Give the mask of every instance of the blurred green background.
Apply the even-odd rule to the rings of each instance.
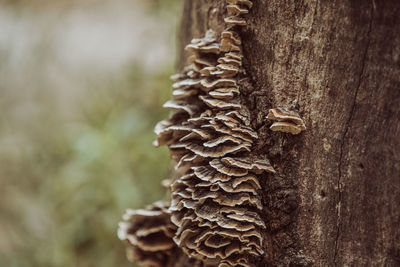
[[[165,190],[159,183],[167,177],[170,167],[168,152],[165,148],[156,149],[151,145],[156,135],[152,132],[156,122],[168,117],[168,111],[160,107],[170,97],[171,85],[168,77],[173,73],[175,58],[175,31],[180,13],[180,0],[59,0],[13,1],[0,1],[0,266],[15,267],[36,266],[40,267],[77,266],[135,266],[126,260],[124,246],[117,238],[117,224],[126,208],[138,208],[165,197]]]

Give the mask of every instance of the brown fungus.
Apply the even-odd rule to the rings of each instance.
[[[273,169],[268,159],[257,159],[249,157],[241,157],[243,158],[235,157],[225,157],[220,160],[224,163],[233,167],[241,168],[254,171],[255,172],[266,171],[270,172],[275,173],[274,167]]]
[[[274,121],[270,128],[273,131],[279,131],[294,134],[294,135],[298,134],[306,129],[304,122],[300,116],[297,112],[288,110],[283,108],[273,108],[275,109],[270,109],[268,115],[267,114],[267,119]]]
[[[251,259],[263,254],[263,238],[261,232],[265,225],[258,213],[262,208],[258,192],[260,188],[259,176],[261,172],[273,173],[274,169],[267,159],[260,159],[252,156],[252,147],[259,135],[250,127],[250,113],[240,100],[241,85],[239,81],[245,74],[243,67],[242,41],[237,30],[238,26],[246,26],[246,21],[243,15],[249,12],[253,2],[246,0],[226,0],[228,17],[225,17],[225,28],[219,36],[210,29],[204,37],[193,39],[186,49],[190,54],[188,64],[181,74],[173,76],[173,100],[167,102],[164,106],[173,110],[171,118],[158,124],[155,131],[158,135],[155,145],[167,145],[176,164],[177,178],[170,182],[171,200],[168,215],[176,230],[173,235],[174,243],[190,257],[202,261],[205,265],[225,267],[232,266],[252,266]]]
[[[248,0],[226,0],[226,2],[227,4],[240,5],[246,6],[248,9],[251,9],[253,5],[252,1]]]
[[[121,240],[125,241],[128,245],[127,252],[128,258],[132,261],[138,261],[142,266],[151,267],[163,267],[168,260],[169,257],[174,254],[177,248],[172,239],[176,230],[176,226],[171,223],[167,204],[161,202],[157,202],[143,210],[130,210],[129,208],[123,216],[124,221],[119,223],[118,236]]]
[[[242,63],[240,60],[233,58],[229,57],[225,56],[227,57],[223,57],[218,59],[218,63],[223,64],[229,64],[233,65],[237,67],[240,67]]]
[[[220,50],[224,52],[233,52],[240,53],[241,49],[241,40],[240,38],[235,32],[231,31],[223,31],[221,35]],[[230,56],[228,55],[224,56],[226,57]]]
[[[224,101],[220,99],[216,99],[212,97],[208,96],[201,96],[203,95],[199,96],[199,97],[205,104],[211,108],[222,109],[240,109],[242,106],[240,104],[229,101]]]
[[[218,88],[209,92],[209,95],[217,99],[231,99],[240,93],[237,87],[230,87],[228,88]]]
[[[227,9],[230,14],[233,15],[239,15],[246,14],[250,11],[246,8],[243,8],[240,6],[236,4],[229,4],[228,6],[227,4]]]
[[[235,26],[245,26],[247,24],[245,20],[242,18],[238,16],[231,16],[224,19],[225,23],[227,24],[229,29]]]
[[[239,67],[231,64],[220,64],[217,66],[217,70],[219,71],[216,75],[223,78],[229,78],[233,77],[237,75],[239,71]]]

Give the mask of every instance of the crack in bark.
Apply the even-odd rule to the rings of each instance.
[[[345,125],[345,129],[343,135],[341,139],[339,159],[338,166],[338,179],[337,183],[338,191],[337,214],[337,227],[335,243],[334,259],[333,260],[335,266],[338,266],[338,259],[339,243],[341,224],[341,212],[342,190],[341,186],[342,172],[342,164],[344,147],[346,136],[350,127],[350,124],[354,114],[355,110],[358,93],[360,88],[363,76],[369,48],[370,44],[370,39],[372,28],[372,24],[374,16],[375,0],[371,0],[371,6],[369,26],[367,33],[367,43],[363,54],[362,63],[357,86],[354,94],[352,106],[351,105],[350,113]]]

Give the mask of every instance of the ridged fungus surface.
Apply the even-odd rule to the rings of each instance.
[[[259,214],[262,209],[259,178],[263,172],[275,173],[268,159],[255,156],[251,148],[259,136],[250,126],[250,113],[240,99],[241,86],[239,80],[246,78],[243,64],[242,41],[238,30],[246,25],[245,15],[253,5],[250,0],[226,0],[227,13],[224,30],[218,34],[210,28],[202,38],[195,38],[185,48],[190,54],[187,65],[182,72],[172,76],[173,84],[173,99],[165,103],[164,107],[174,111],[170,119],[159,122],[154,129],[158,137],[154,142],[155,146],[167,146],[174,161],[177,175],[176,179],[168,182],[171,192],[171,204],[156,204],[145,210],[128,210],[124,217],[124,222],[120,223],[119,238],[128,242],[131,258],[146,266],[164,266],[173,249],[182,249],[185,254],[205,266],[253,266],[253,259],[263,254],[263,242],[262,231],[266,227]],[[274,121],[271,127],[272,131],[286,131],[296,134],[306,128],[298,114],[281,109],[271,109],[268,118]]]
[[[250,258],[263,255],[262,244],[263,240],[261,232],[265,225],[258,212],[263,208],[257,191],[261,188],[258,177],[264,171],[273,173],[274,169],[266,158],[255,158],[251,152],[253,144],[258,137],[256,132],[250,127],[250,117],[249,112],[240,100],[239,78],[245,77],[242,65],[242,42],[237,30],[247,24],[242,14],[247,14],[252,5],[252,1],[238,0],[227,0],[227,11],[228,15],[225,19],[225,29],[219,36],[212,30],[208,30],[203,38],[194,39],[185,49],[191,53],[183,72],[172,77],[174,84],[173,100],[168,101],[164,106],[174,111],[171,118],[158,124],[155,131],[158,135],[155,146],[165,145],[169,147],[172,157],[176,162],[176,168],[179,176],[171,185],[171,221],[177,228],[173,241],[190,257],[199,259],[207,265],[218,266],[251,266]]]
[[[143,266],[154,267],[164,267],[169,258],[174,252],[176,245],[172,239],[177,228],[171,222],[167,203],[157,202],[144,209],[134,210],[128,209],[123,216],[124,221],[119,223],[118,236],[119,238],[127,243],[127,255],[129,260],[140,262]]]

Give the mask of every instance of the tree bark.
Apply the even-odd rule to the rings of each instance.
[[[245,68],[249,79],[241,89],[242,100],[252,112],[252,127],[258,131],[260,138],[255,151],[268,156],[278,173],[261,177],[263,189],[263,218],[267,226],[264,236],[264,256],[256,266],[400,266],[400,0],[353,1],[338,0],[326,1],[311,0],[295,1],[269,0],[253,0],[254,5],[247,17],[248,25],[241,31]],[[187,56],[182,48],[193,38],[203,36],[207,29],[211,28],[218,32],[223,29],[224,1],[212,0],[185,0],[181,28],[178,67],[182,69]],[[301,115],[306,122],[307,130],[297,136],[269,131],[270,122],[265,118],[271,107],[289,107],[294,100],[298,100]],[[186,265],[179,261],[179,266]]]

